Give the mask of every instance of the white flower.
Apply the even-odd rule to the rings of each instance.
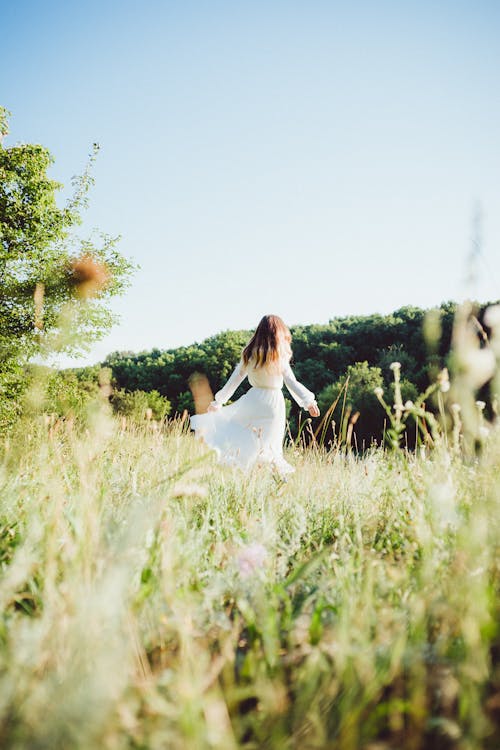
[[[486,407],[486,403],[483,401],[478,400],[478,401],[475,402],[476,404],[477,409],[481,412],[484,411],[485,407]]]
[[[383,388],[379,386],[374,389],[374,394],[375,394],[377,398],[381,399],[383,395]]]
[[[258,542],[254,542],[242,548],[238,552],[236,560],[241,578],[247,578],[253,575],[257,570],[263,566],[267,558],[267,552],[264,546]]]
[[[414,407],[414,402],[410,400],[407,400],[404,405],[404,409],[407,411],[409,411],[413,409]]]
[[[450,385],[448,369],[444,367],[439,374],[437,379],[440,387],[441,392],[445,393],[450,390]]]
[[[464,357],[464,363],[467,369],[469,377],[475,387],[480,387],[490,379],[494,374],[496,362],[494,352],[489,348],[469,350]]]
[[[491,328],[495,328],[500,326],[500,305],[493,305],[488,307],[484,315],[484,320],[487,326]]]
[[[457,521],[456,494],[456,490],[450,478],[445,481],[436,483],[430,487],[430,498],[433,502],[435,512],[438,519],[444,527],[449,524],[453,524]]]
[[[401,363],[400,363],[396,361],[391,363],[390,368],[393,372],[400,371],[401,367]]]

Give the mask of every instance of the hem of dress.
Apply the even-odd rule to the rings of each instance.
[[[201,442],[216,453],[218,463],[233,468],[237,468],[243,471],[249,471],[257,467],[264,465],[268,466],[276,470],[280,475],[285,476],[295,472],[295,468],[290,464],[286,460],[283,456],[277,457],[268,457],[264,455],[257,455],[254,459],[247,462],[238,460],[238,453],[232,454],[224,451],[203,432],[193,427],[195,434],[195,438]]]

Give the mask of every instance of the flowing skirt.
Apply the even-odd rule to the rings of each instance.
[[[247,470],[257,464],[272,464],[283,475],[294,471],[293,467],[284,460],[282,447],[286,423],[285,404],[281,389],[252,387],[248,392],[235,402],[216,411],[190,417],[191,427],[195,430],[196,436],[203,439],[207,445],[216,451],[220,462]]]

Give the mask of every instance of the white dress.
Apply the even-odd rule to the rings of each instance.
[[[216,450],[220,461],[246,470],[256,464],[265,463],[274,465],[280,473],[285,474],[295,470],[284,460],[282,447],[286,423],[285,404],[282,389],[284,382],[293,398],[301,407],[306,408],[315,403],[315,395],[297,381],[287,361],[282,360],[274,371],[268,367],[254,367],[250,362],[247,366],[241,360],[224,386],[215,396],[215,403],[220,409],[191,417],[191,426],[195,431],[197,437],[203,438],[207,445]],[[252,386],[250,390],[235,402],[227,406],[222,406],[234,393],[246,376]]]

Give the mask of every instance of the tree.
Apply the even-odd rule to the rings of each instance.
[[[343,433],[345,438],[347,427],[346,423],[351,417],[358,447],[362,449],[363,443],[368,446],[374,437],[380,438],[383,430],[384,414],[374,393],[374,389],[383,386],[383,380],[380,368],[371,366],[365,361],[356,363],[348,367],[346,376],[339,378],[336,382],[322,390],[318,396],[318,405],[324,416],[336,401],[336,406],[332,410],[330,419],[335,421],[337,434]],[[353,416],[359,413],[358,417]]]
[[[148,418],[152,418],[156,420],[161,420],[168,416],[171,410],[171,406],[170,402],[156,391],[145,392],[141,390],[137,390],[132,392],[127,392],[123,390],[115,390],[111,398],[111,403],[114,411],[118,414],[129,417],[135,421],[142,421]]]
[[[0,144],[0,353],[3,361],[13,356],[27,358],[51,346],[59,351],[74,353],[85,349],[108,330],[115,320],[106,305],[109,298],[123,291],[132,269],[131,264],[116,251],[117,238],[102,235],[98,244],[92,239],[80,239],[71,230],[81,222],[81,210],[86,207],[88,192],[93,182],[90,170],[99,149],[95,143],[85,174],[73,180],[74,194],[65,207],[61,208],[56,203],[57,191],[63,186],[48,177],[47,172],[54,160],[48,150],[41,145],[25,144],[5,148]],[[8,116],[6,109],[0,106],[0,131],[5,132]],[[71,332],[62,332],[71,307]]]
[[[48,368],[44,378],[46,383],[44,409],[47,413],[61,417],[70,417],[85,418],[89,407],[97,401],[100,395],[100,382],[105,371],[98,364],[91,367],[56,370]],[[106,377],[110,378],[111,373],[108,372]]]
[[[56,198],[61,185],[50,178],[47,173],[54,159],[46,148],[37,144],[23,144],[5,148],[0,137],[0,385],[4,397],[13,395],[13,382],[19,387],[22,379],[22,367],[33,355],[56,351],[73,354],[87,350],[92,342],[102,337],[116,320],[107,306],[109,298],[124,291],[133,267],[116,249],[117,239],[102,234],[98,239],[80,239],[73,230],[81,223],[81,211],[87,206],[88,192],[93,183],[91,168],[99,149],[95,143],[85,174],[73,180],[74,194],[65,207],[59,207]],[[8,111],[0,106],[0,133],[3,137],[8,131]],[[17,368],[18,378],[13,381],[11,372]]]
[[[384,387],[386,402],[391,405],[394,399],[393,374],[390,365],[397,360],[401,365],[401,387],[403,400],[413,400],[433,382],[441,368],[452,365],[448,360],[456,304],[450,302],[430,311],[409,307],[402,308],[389,315],[355,316],[335,318],[325,325],[296,326],[292,328],[293,366],[298,379],[319,396],[323,413],[331,405],[344,381],[347,368],[354,363],[366,363],[357,366],[356,374],[366,374],[365,401],[348,401],[354,413],[359,409],[360,415],[353,429],[358,445],[370,445],[371,439],[382,441],[385,416],[382,408],[371,391],[374,387]],[[189,389],[189,378],[196,372],[205,374],[214,393],[223,385],[239,358],[242,348],[251,336],[252,331],[225,331],[193,345],[162,351],[157,349],[137,354],[130,352],[115,353],[108,356],[105,362],[112,370],[117,387],[127,390],[156,390],[171,401],[173,412],[193,411],[194,405]],[[293,401],[288,415],[292,435],[298,432],[300,409]],[[360,393],[360,386],[351,370],[349,391]],[[249,386],[245,380],[233,396],[236,400]],[[484,309],[489,305],[481,305],[477,319],[482,322]],[[338,431],[341,426],[340,413],[334,413]],[[375,380],[371,370],[366,367],[379,369]]]

